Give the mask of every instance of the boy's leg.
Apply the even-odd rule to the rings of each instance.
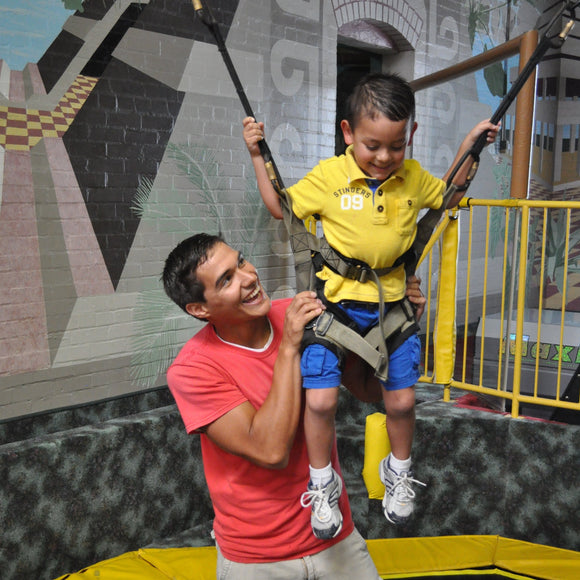
[[[419,369],[421,346],[418,336],[413,335],[389,357],[389,377],[384,386],[383,399],[385,406],[387,432],[392,453],[382,460],[379,468],[381,480],[385,485],[385,495],[383,499],[384,516],[393,523],[398,524],[405,523],[413,513],[415,492],[412,487],[413,483],[425,485],[413,478],[411,463],[411,453],[415,424],[415,400],[414,385],[420,376]]]
[[[316,469],[323,469],[329,464],[335,435],[335,416],[338,399],[338,387],[330,388],[307,388],[305,396],[305,405],[304,428],[310,466]]]
[[[337,503],[342,491],[342,481],[331,465],[331,456],[335,435],[335,415],[338,398],[338,386],[340,382],[340,372],[337,357],[320,344],[312,344],[305,349],[301,361],[301,370],[303,378],[303,385],[306,390],[305,402],[304,430],[310,465],[310,480],[306,491],[301,498],[302,507],[311,507],[311,523],[315,536],[322,539],[331,539],[339,533],[342,527],[342,514]]]
[[[386,417],[386,426],[392,454],[398,459],[402,461],[410,458],[411,454],[415,425],[415,396],[414,387],[412,386],[397,390],[389,391],[383,388],[383,399],[385,407]]]

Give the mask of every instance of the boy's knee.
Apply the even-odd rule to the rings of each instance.
[[[318,415],[333,415],[336,413],[338,398],[338,388],[323,388],[319,389],[308,389],[306,393],[306,404],[307,410]]]
[[[406,388],[404,389],[384,392],[384,399],[386,414],[394,418],[410,417],[414,414],[415,402],[415,394],[413,388]]]

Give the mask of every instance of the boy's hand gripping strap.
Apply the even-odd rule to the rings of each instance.
[[[268,176],[275,190],[279,195],[284,217],[284,221],[289,234],[295,262],[297,290],[304,290],[312,287],[311,256],[313,251],[318,251],[317,239],[307,231],[302,221],[297,218],[292,211],[289,202],[281,177],[277,168],[266,140],[262,139],[258,143],[260,151],[265,163]],[[213,35],[240,100],[247,116],[256,118],[226,47],[218,25],[208,6],[200,0],[192,0],[193,7],[197,14]]]
[[[466,191],[469,187],[477,172],[480,155],[487,142],[487,132],[483,132],[478,138],[474,144],[460,159],[454,167],[447,181],[447,189],[444,195],[441,207],[437,210],[431,209],[419,220],[417,227],[417,234],[412,249],[407,256],[406,267],[407,274],[413,274],[434,229],[445,211],[450,200],[457,191]],[[543,57],[549,48],[560,48],[573,28],[575,19],[575,10],[580,4],[577,0],[576,2],[564,2],[558,11],[549,22],[541,39],[530,58],[490,119],[491,123],[497,125]],[[474,161],[464,184],[459,187],[451,182],[463,164],[470,155]],[[555,34],[551,33],[552,25],[568,11],[571,17],[564,25],[560,32]]]

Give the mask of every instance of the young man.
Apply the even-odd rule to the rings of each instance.
[[[414,160],[406,159],[406,150],[416,130],[414,96],[409,84],[397,75],[374,73],[363,78],[355,87],[347,103],[347,115],[341,125],[347,149],[346,154],[321,161],[307,176],[287,189],[295,215],[301,219],[318,215],[329,245],[348,261],[367,264],[371,269],[388,269],[410,248],[415,238],[417,217],[422,208],[437,208],[441,205],[449,172],[441,179],[432,176]],[[331,538],[341,530],[342,515],[337,504],[332,505],[330,518],[327,499],[341,486],[329,460],[334,433],[334,416],[343,366],[336,354],[323,345],[314,343],[305,347],[301,367],[306,394],[305,427],[310,463],[310,480],[302,502],[305,508],[312,503],[311,518],[313,533],[319,538]],[[385,517],[392,523],[404,524],[412,514],[415,494],[411,484],[422,484],[413,478],[411,452],[415,421],[413,386],[418,381],[421,345],[418,336],[414,334],[390,353],[388,378],[384,383],[383,394],[391,452],[381,463],[380,476],[385,486],[383,505]],[[345,278],[325,263],[317,274],[320,293],[330,311],[349,318],[363,334],[379,322],[379,289],[374,280],[361,281]],[[263,133],[263,124],[249,117],[243,120],[245,142],[250,153],[263,201],[274,217],[282,218],[279,198],[270,181],[258,145]],[[405,296],[405,270],[402,264],[379,277],[386,310]],[[455,162],[471,147],[482,133],[487,132],[487,142],[493,142],[499,128],[487,120],[479,123],[469,133],[460,147]],[[471,163],[465,163],[456,174],[454,183],[461,186],[465,181]],[[450,208],[460,202],[463,192],[459,191],[450,202]]]
[[[169,297],[185,311],[208,324],[185,345],[167,372],[167,379],[188,432],[200,434],[205,474],[215,512],[214,528],[218,553],[217,577],[250,580],[290,580],[306,578],[377,580],[378,574],[362,538],[354,527],[347,494],[342,482],[330,502],[339,504],[343,517],[342,530],[330,541],[320,540],[311,533],[308,514],[299,503],[308,475],[308,458],[302,420],[303,397],[299,350],[305,324],[321,313],[324,307],[313,292],[302,292],[293,299],[271,301],[262,288],[256,269],[218,236],[198,234],[180,243],[166,259],[162,282]],[[335,440],[332,446],[332,466],[341,478]],[[371,399],[374,382],[368,382]],[[424,299],[416,292],[419,304]]]

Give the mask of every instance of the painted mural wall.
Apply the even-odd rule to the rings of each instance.
[[[270,218],[261,203],[241,133],[242,108],[211,34],[198,19],[189,0],[1,0],[0,13],[0,419],[89,402],[163,385],[165,369],[177,350],[200,326],[166,299],[159,280],[166,254],[181,240],[197,231],[220,232],[259,268],[266,289],[274,298],[293,294],[292,254],[282,225]],[[258,119],[265,120],[268,141],[286,185],[298,179],[320,159],[333,155],[336,100],[336,47],[340,29],[361,21],[373,23],[393,38],[392,68],[402,70],[410,80],[432,73],[535,27],[542,12],[539,1],[491,2],[381,0],[361,2],[353,0],[213,0],[210,5]],[[417,94],[419,127],[412,154],[437,175],[444,175],[463,136],[478,120],[489,117],[499,100],[488,77],[481,73]],[[509,157],[486,150],[478,177],[469,194],[485,197],[506,196],[505,177],[509,172]]]

